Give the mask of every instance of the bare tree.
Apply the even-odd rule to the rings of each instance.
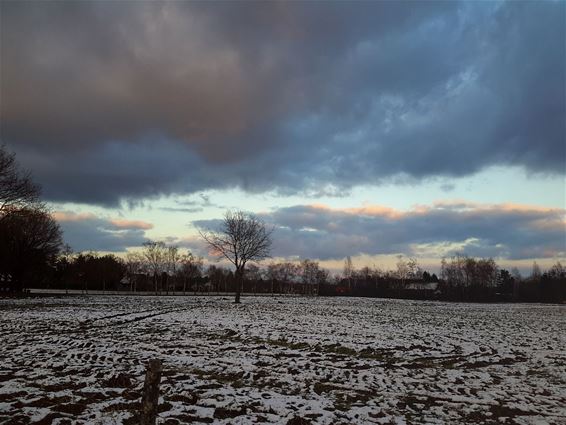
[[[349,290],[351,290],[352,283],[352,279],[354,275],[355,271],[353,266],[352,261],[350,256],[347,256],[344,265],[344,272],[343,270],[344,277],[347,281]]]
[[[401,287],[404,287],[405,281],[409,278],[410,274],[410,270],[409,266],[407,262],[403,257],[402,255],[398,255],[398,261],[396,264],[397,268],[396,272],[396,276],[401,282]]]
[[[418,263],[418,260],[414,257],[410,257],[407,262],[408,276],[412,279],[418,279],[422,277],[423,270],[421,268]]]
[[[497,285],[498,267],[494,260],[490,258],[486,259],[477,259],[463,255],[459,254],[451,258],[450,263],[445,259],[442,260],[441,267],[441,274],[442,278],[451,288],[455,288],[461,297],[468,297],[471,293],[479,288],[492,288]]]
[[[257,291],[257,285],[258,281],[262,280],[264,274],[262,269],[258,266],[254,264],[250,264],[245,271],[244,279],[250,283],[252,291],[255,294]]]
[[[279,285],[279,292],[284,293],[292,292],[294,284],[299,280],[301,274],[300,265],[289,262],[283,262],[281,263],[273,263],[268,266],[267,271],[267,277],[271,280],[272,294],[274,290],[274,282],[277,281]]]
[[[177,267],[180,263],[182,257],[178,246],[174,245],[166,247],[165,256],[165,269],[168,276],[167,280],[166,293],[168,293],[173,285],[173,293],[176,288],[176,284],[175,280],[177,273]]]
[[[303,293],[306,295],[312,295],[320,293],[320,284],[326,283],[328,279],[329,272],[320,267],[318,262],[313,260],[305,259],[300,263],[301,275],[303,286]]]
[[[236,288],[235,303],[240,303],[240,299],[245,268],[248,262],[257,262],[269,257],[270,250],[272,242],[271,237],[273,229],[267,229],[265,223],[258,218],[242,211],[227,211],[223,221],[219,230],[215,231],[211,230],[199,231],[200,236],[205,240],[212,250],[213,254],[221,258],[225,258],[235,266],[236,270]]]
[[[158,290],[158,282],[161,274],[164,270],[167,249],[165,243],[161,242],[157,242],[149,240],[142,244],[143,250],[142,254],[147,264],[149,271],[152,275],[155,293],[157,296]]]
[[[16,210],[29,207],[39,201],[40,190],[39,186],[33,183],[29,173],[21,170],[15,160],[15,155],[8,152],[4,146],[0,144],[0,220],[6,217],[8,211],[12,210]]]
[[[320,295],[320,285],[322,284],[326,284],[328,281],[330,276],[330,272],[327,270],[323,268],[319,268],[317,272],[316,291],[316,295]]]
[[[272,264],[269,264],[266,271],[266,275],[268,279],[270,282],[270,286],[272,297],[274,293],[274,282],[278,277],[279,273],[278,272],[278,264],[274,263],[270,263]]]
[[[186,293],[186,287],[187,281],[192,282],[196,278],[201,276],[203,265],[203,259],[200,257],[196,257],[190,252],[187,253],[180,258],[181,266],[180,273],[183,279],[183,295],[187,294]]]
[[[127,252],[125,259],[126,273],[128,281],[130,285],[130,292],[137,292],[137,278],[139,274],[143,272],[144,266],[144,258],[140,253],[136,252]]]

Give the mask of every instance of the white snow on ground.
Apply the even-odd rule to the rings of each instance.
[[[85,423],[96,424],[135,423],[146,363],[151,357],[164,360],[159,423],[286,423],[295,417],[319,424],[354,423],[566,423],[566,307],[546,305],[465,304],[374,299],[257,297],[243,299],[243,305],[234,305],[229,297],[76,296],[18,300],[0,300],[0,424],[52,423],[57,424]]]

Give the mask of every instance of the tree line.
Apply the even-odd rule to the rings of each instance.
[[[100,255],[96,252],[74,253],[68,251],[61,254],[56,261],[52,269],[52,273],[39,287],[44,288],[69,289],[80,290],[86,293],[90,291],[111,291],[152,292],[156,294],[165,294],[181,291],[185,292],[193,287],[195,283],[202,284],[203,278],[203,259],[195,256],[190,251],[184,252],[177,246],[167,245],[162,242],[146,241],[143,245],[141,250],[128,253],[122,258],[112,254]]]
[[[400,258],[394,269],[384,270],[377,267],[367,267],[355,268],[349,258],[345,259],[343,272],[333,274],[313,260],[270,262],[261,267],[254,263],[247,265],[242,277],[237,275],[234,269],[216,264],[205,265],[203,258],[174,246],[161,242],[147,241],[139,251],[129,253],[122,258],[112,255],[99,255],[95,253],[63,253],[58,257],[50,274],[38,287],[81,290],[86,293],[90,291],[122,291],[152,293],[157,295],[178,294],[203,294],[236,293],[239,287],[240,294],[289,294],[309,296],[348,296],[480,302],[545,302],[558,303],[566,301],[566,268],[559,262],[543,272],[535,262],[530,276],[524,277],[515,269],[509,270],[499,267],[493,259],[481,259],[458,255],[442,260],[439,275],[422,269],[415,258]]]
[[[204,293],[236,293],[239,287],[240,293],[317,295],[319,284],[329,283],[329,271],[322,268],[318,262],[309,259],[298,262],[273,262],[263,269],[256,264],[249,264],[241,277],[231,268],[215,264],[205,266],[203,258],[174,245],[168,245],[163,242],[147,241],[142,246],[140,250],[128,253],[122,257],[110,254],[102,255],[94,252],[73,253],[67,250],[60,254],[43,280],[34,284],[35,288],[78,290],[87,293],[91,291],[113,291],[148,292],[158,295]]]
[[[324,286],[319,295],[340,295],[431,300],[480,302],[539,302],[562,303],[566,302],[566,268],[559,261],[543,272],[535,261],[530,275],[524,278],[516,268],[509,270],[499,267],[493,258],[475,258],[460,254],[447,258],[442,258],[439,276],[422,269],[415,258],[406,259],[400,256],[395,269],[387,270],[365,267],[358,270],[352,267],[351,260],[346,259],[343,274],[336,277],[334,284]]]

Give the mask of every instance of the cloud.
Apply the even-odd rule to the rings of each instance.
[[[162,207],[161,210],[171,212],[193,213],[195,213],[203,211],[203,208],[199,207]]]
[[[203,193],[199,193],[197,199],[193,198],[189,199],[173,199],[175,206],[171,207],[163,207],[159,209],[166,211],[172,212],[195,213],[204,211],[205,208],[209,208],[226,209],[226,206],[211,202],[209,195]]]
[[[93,220],[97,217],[92,213],[77,213],[65,211],[56,211],[51,214],[56,221],[61,222],[80,222],[84,221]]]
[[[167,194],[237,187],[250,191],[278,190],[282,193],[340,194],[359,184],[377,184],[391,178],[421,179],[431,176],[465,176],[492,165],[519,165],[531,172],[565,174],[566,58],[565,2],[531,2],[275,2],[234,4],[223,2],[2,2],[0,17],[0,95],[1,139],[17,151],[18,159],[33,171],[49,199],[108,205]]]
[[[446,200],[427,205],[418,205],[409,210],[398,210],[378,205],[366,205],[356,208],[332,208],[323,204],[301,205],[274,209],[259,216],[270,226],[274,226],[272,256],[280,258],[312,258],[325,261],[340,260],[348,256],[393,256],[399,254],[431,259],[463,253],[478,257],[493,257],[505,260],[566,259],[566,209],[514,204],[484,204],[459,200]],[[102,217],[90,213],[77,213],[70,211],[58,211],[52,214],[63,228],[65,239],[75,251],[92,250],[122,252],[131,247],[138,247],[147,240],[145,232],[154,227],[149,222]],[[187,248],[199,255],[207,257],[208,251],[203,241],[192,231],[186,235],[166,238],[167,243]],[[193,220],[194,229],[217,229],[222,219]]]
[[[113,219],[109,222],[120,229],[139,229],[148,230],[154,228],[153,224],[138,220],[117,219]]]
[[[129,247],[139,246],[146,240],[145,231],[151,229],[153,224],[137,220],[113,219],[99,217],[91,213],[77,213],[70,211],[57,211],[52,214],[63,230],[65,242],[69,244],[74,251],[98,251],[123,252]]]
[[[434,257],[450,256],[462,252],[472,256],[495,257],[514,260],[521,259],[566,257],[566,210],[523,205],[503,204],[488,205],[458,201],[446,201],[427,206],[418,206],[408,211],[398,211],[379,206],[366,206],[359,208],[337,209],[319,205],[302,205],[278,209],[262,215],[265,221],[275,226],[273,252],[276,257],[318,258],[324,260],[340,259],[347,256],[397,254]],[[203,220],[192,222],[198,227],[213,227],[218,225],[218,220]]]

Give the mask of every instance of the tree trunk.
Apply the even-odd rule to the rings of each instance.
[[[237,269],[235,274],[236,280],[236,286],[235,303],[238,304],[240,303],[243,281],[243,270]]]

